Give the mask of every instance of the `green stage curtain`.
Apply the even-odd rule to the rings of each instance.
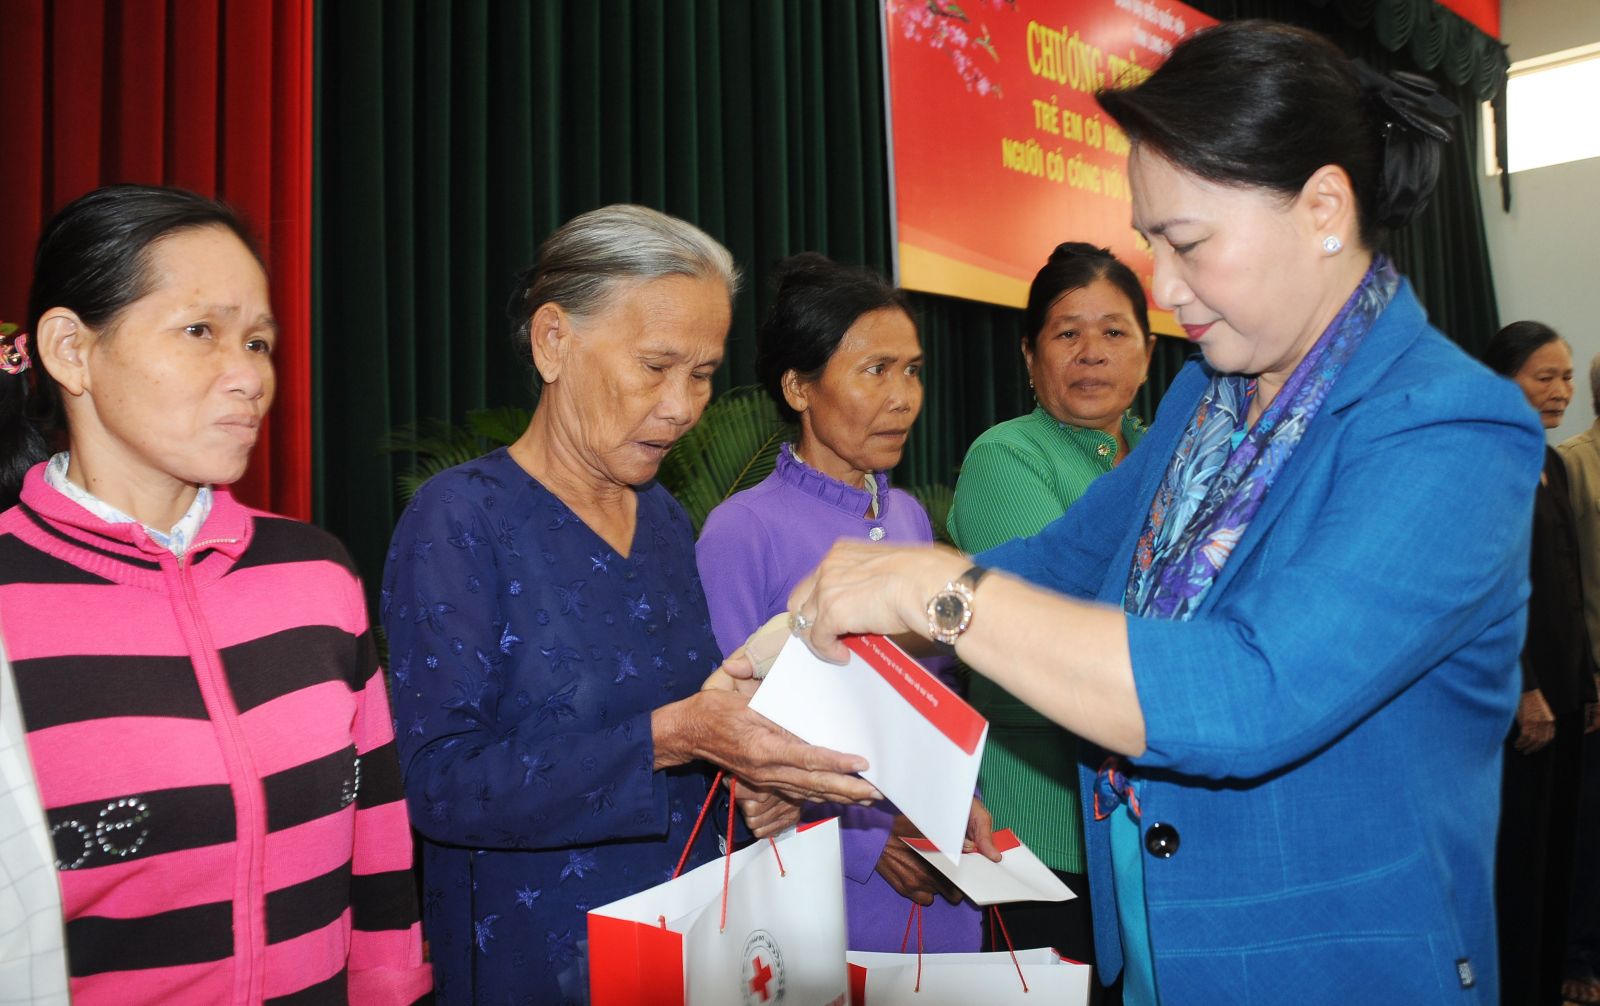
[[[318,4],[315,326],[316,509],[318,520],[348,542],[369,584],[376,582],[397,511],[393,476],[405,459],[377,451],[383,435],[398,425],[433,418],[459,422],[468,408],[530,401],[528,376],[509,350],[504,306],[515,272],[531,262],[538,242],[563,221],[584,210],[616,201],[635,201],[687,218],[725,242],[747,273],[718,387],[753,381],[754,334],[775,260],[807,248],[888,271],[891,263],[879,8],[874,0],[605,0],[584,3],[397,0],[343,0]],[[971,439],[991,425],[1032,408],[1020,359],[1021,312],[921,294],[914,299],[928,356],[926,404],[897,480],[903,484],[950,481]],[[1496,318],[1472,169],[1473,143],[1466,136],[1450,157],[1438,207],[1396,243],[1397,258],[1414,276],[1431,313],[1471,346],[1493,330]],[[1333,12],[1294,0],[1260,0],[1287,20],[1312,20],[1357,54],[1380,48]],[[1147,417],[1186,356],[1186,343],[1163,337],[1139,409]],[[1260,14],[1241,1],[1195,4],[1218,17]]]

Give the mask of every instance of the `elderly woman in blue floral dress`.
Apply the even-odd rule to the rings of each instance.
[[[709,790],[706,760],[725,767],[756,793],[853,801],[870,798],[872,786],[846,774],[865,766],[860,759],[806,746],[746,709],[747,699],[731,691],[700,688],[721,661],[696,571],[692,527],[680,506],[653,479],[666,450],[702,415],[729,328],[737,273],[725,248],[685,222],[640,207],[612,206],[577,217],[551,236],[511,302],[517,342],[544,384],[528,431],[514,444],[440,475],[425,485],[396,528],[384,578],[383,617],[390,642],[400,759],[412,820],[424,841],[424,913],[440,1003],[587,1001],[585,911],[668,879]],[[765,830],[792,805],[772,799],[747,805],[751,825]],[[716,840],[708,828],[691,851],[690,865],[715,855]]]

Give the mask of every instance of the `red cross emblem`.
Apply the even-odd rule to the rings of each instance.
[[[782,1002],[785,997],[784,958],[770,932],[755,929],[746,940],[740,978],[744,983],[741,998],[745,1004],[764,1004]]]
[[[749,984],[751,992],[760,995],[761,1001],[766,1002],[771,999],[767,987],[773,976],[773,971],[762,959],[758,953],[753,959],[754,972]]]

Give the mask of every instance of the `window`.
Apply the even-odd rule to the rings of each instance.
[[[1514,172],[1600,156],[1600,131],[1593,127],[1594,110],[1600,106],[1600,42],[1514,63],[1509,68],[1507,88],[1508,170]],[[1487,103],[1484,107],[1488,173],[1498,174],[1500,166],[1495,155],[1492,118]]]

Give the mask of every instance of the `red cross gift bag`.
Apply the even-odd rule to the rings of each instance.
[[[782,1003],[786,1006],[843,1006],[847,996],[846,946],[841,855],[837,820],[828,819],[753,844],[647,890],[588,912],[590,994],[592,1006],[739,1006]]]

